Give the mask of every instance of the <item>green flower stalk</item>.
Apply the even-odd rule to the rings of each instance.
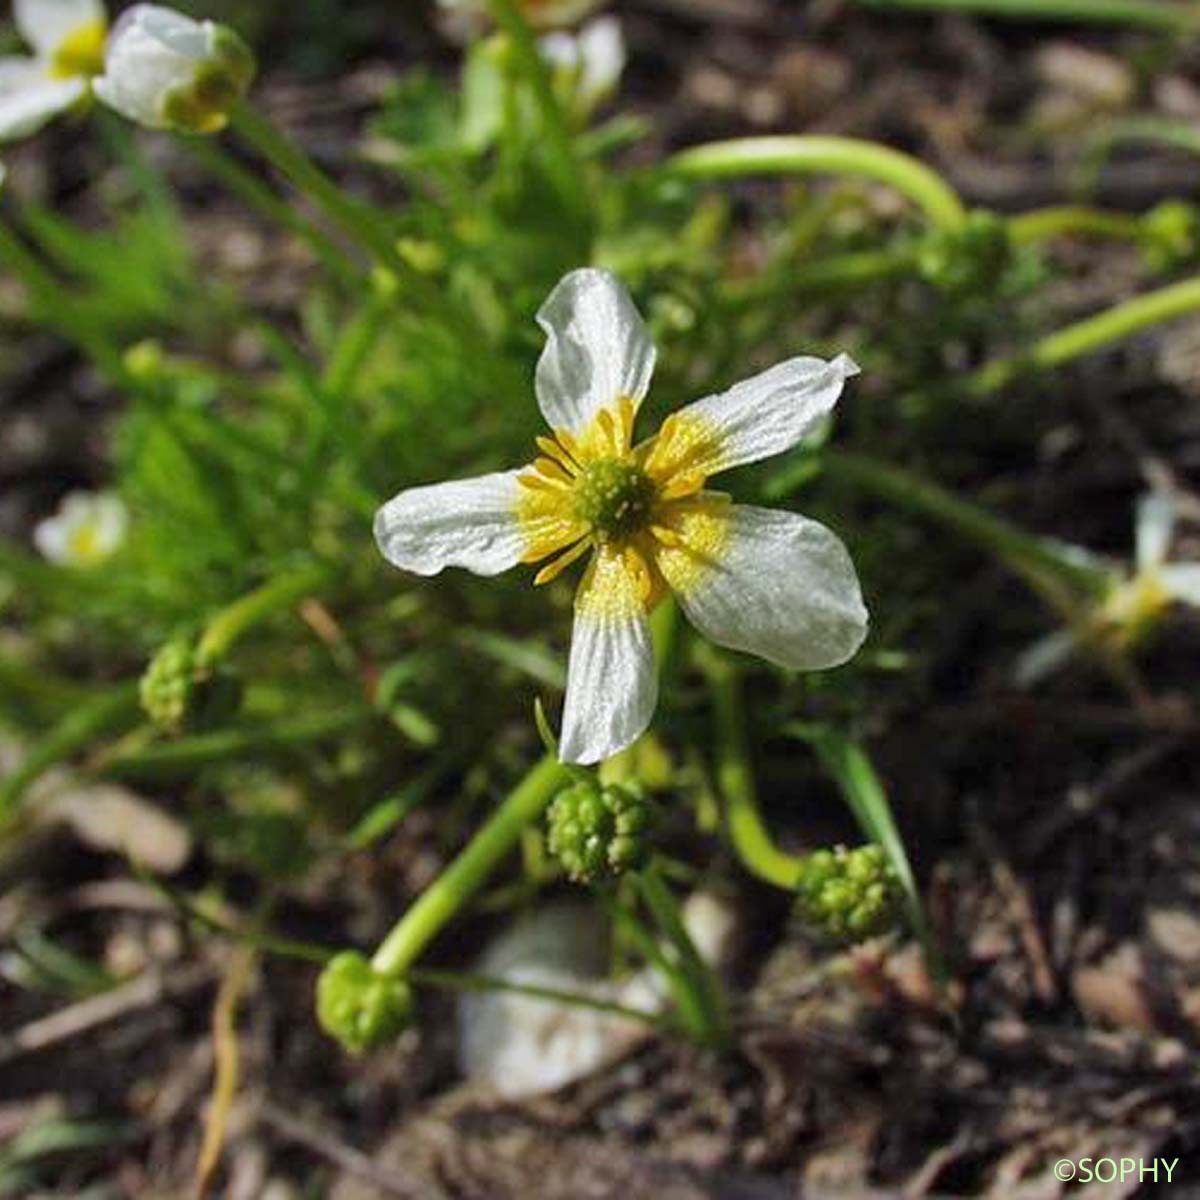
[[[602,785],[583,779],[558,794],[548,810],[547,845],[550,853],[560,862],[570,879],[577,883],[588,884],[636,870],[645,864],[650,847],[649,835],[654,815],[652,806],[636,786]]]
[[[322,1028],[352,1053],[359,1054],[386,1044],[400,1035],[411,1023],[413,1012],[412,990],[404,980],[377,972],[362,954],[346,950],[330,960],[319,977],[316,992],[317,1017]]]
[[[898,924],[903,902],[903,889],[881,846],[870,844],[850,849],[842,846],[814,851],[801,860],[796,887],[798,895],[797,910],[805,922],[826,937],[840,941],[858,941],[887,932]]]

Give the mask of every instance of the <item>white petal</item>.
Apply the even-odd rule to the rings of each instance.
[[[657,676],[654,668],[648,620],[637,582],[619,552],[598,550],[577,595],[559,757],[565,762],[592,764],[615,754],[636,740],[649,725],[657,699]]]
[[[1170,497],[1156,491],[1139,498],[1136,511],[1135,534],[1136,560],[1139,571],[1156,568],[1166,561],[1173,532],[1176,514],[1175,506]]]
[[[517,482],[518,471],[509,471],[458,481],[409,489],[397,495],[377,512],[374,525],[375,538],[384,556],[397,567],[422,575],[435,575],[447,566],[459,566],[481,575],[495,575],[519,563],[528,546],[515,512],[522,492]]]
[[[858,374],[860,368],[844,353],[830,362],[816,357],[797,357],[779,364],[721,393],[696,401],[668,418],[653,445],[646,465],[661,478],[677,476],[703,479],[717,472],[782,453],[799,443],[836,404],[846,379]]]
[[[536,316],[548,339],[536,369],[536,389],[541,411],[552,429],[564,428],[577,435],[583,435],[601,410],[614,408],[622,396],[632,400],[636,409],[649,388],[656,356],[651,338],[626,288],[610,273],[597,269],[582,269],[569,273],[556,287]]]
[[[59,564],[66,563],[70,557],[69,550],[70,527],[62,515],[56,515],[40,521],[33,530],[33,541],[40,554],[48,561]]]
[[[13,9],[14,20],[24,39],[43,57],[51,58],[66,39],[82,28],[106,22],[106,14],[101,0],[14,0]]]
[[[854,656],[865,638],[869,621],[854,568],[843,543],[823,525],[793,513],[732,504],[721,508],[697,506],[674,526],[684,545],[660,550],[656,562],[694,625],[717,644],[759,655],[786,668],[812,670],[837,666]]]
[[[585,26],[579,34],[578,43],[582,72],[579,84],[580,99],[588,107],[596,105],[616,89],[627,62],[626,49],[620,22],[614,17],[601,17]]]
[[[1020,653],[1014,666],[1012,675],[1014,684],[1021,688],[1033,687],[1065,665],[1077,648],[1077,639],[1070,629],[1061,629],[1044,636]]]
[[[1159,571],[1159,579],[1173,599],[1191,606],[1200,607],[1200,564],[1190,563],[1165,564]]]
[[[47,77],[42,66],[33,59],[9,58],[0,60],[0,141],[14,140],[31,135],[56,116],[78,102],[87,91],[87,83],[81,79],[53,80]]]

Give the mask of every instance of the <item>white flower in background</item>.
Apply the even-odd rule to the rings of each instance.
[[[541,53],[554,69],[556,75],[564,80],[579,110],[586,116],[616,91],[627,61],[625,43],[619,21],[612,17],[602,17],[585,25],[578,34],[562,32],[547,35],[540,40]]]
[[[105,56],[104,74],[94,82],[96,96],[127,118],[151,128],[198,134],[216,133],[227,124],[231,110],[246,93],[256,72],[253,54],[235,31],[211,21],[198,22],[173,10],[144,3],[125,12],[112,31]]]
[[[554,436],[536,440],[542,455],[520,469],[400,492],[376,515],[375,534],[382,552],[395,566],[426,576],[456,565],[486,576],[555,556],[535,575],[534,584],[546,583],[583,555],[592,556],[577,592],[560,750],[564,762],[593,763],[630,745],[648,726],[657,698],[647,614],[672,590],[693,623],[714,641],[793,669],[813,670],[839,665],[854,655],[865,637],[868,619],[853,566],[841,541],[824,526],[793,513],[739,505],[704,487],[710,475],[790,450],[830,412],[856,366],[850,358],[797,357],[668,416],[657,435],[633,445],[634,418],[651,382],[656,350],[630,297],[614,275],[586,268],[563,278],[537,316],[549,339],[536,369],[536,397]]]
[[[124,541],[128,525],[128,512],[119,497],[109,492],[94,493],[72,492],[65,497],[55,515],[42,521],[36,526],[33,536],[36,547],[46,559],[60,565],[83,568],[97,565],[111,556]]]
[[[13,13],[18,30],[35,53],[32,57],[0,57],[0,140],[11,140],[31,135],[54,117],[81,102],[89,95],[92,78],[101,72],[108,20],[101,0],[14,0]]]
[[[1200,608],[1200,563],[1167,561],[1177,516],[1171,497],[1153,492],[1138,499],[1135,522],[1135,566],[1132,573],[1117,575],[1090,619],[1075,629],[1061,629],[1034,644],[1018,660],[1014,675],[1019,684],[1030,686],[1061,667],[1082,642],[1094,641],[1125,648],[1136,645],[1152,632],[1174,602]]]
[[[578,22],[600,7],[604,0],[517,0],[517,5],[527,22],[535,29],[561,28]],[[488,15],[488,0],[438,0],[439,7],[454,19],[478,27],[480,20]]]

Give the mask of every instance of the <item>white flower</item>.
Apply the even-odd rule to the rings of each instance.
[[[1062,629],[1038,641],[1020,656],[1013,676],[1020,685],[1030,686],[1062,666],[1082,641],[1092,641],[1123,649],[1138,644],[1156,627],[1173,602],[1200,608],[1200,563],[1179,563],[1167,561],[1177,515],[1172,499],[1156,492],[1138,499],[1135,521],[1135,567],[1131,573],[1114,574],[1113,581],[1091,617],[1075,629]]]
[[[72,492],[65,497],[55,515],[40,522],[33,533],[35,545],[45,558],[60,565],[82,568],[98,565],[112,555],[123,542],[128,526],[128,512],[118,496],[107,492],[96,493]]]
[[[604,0],[517,0],[518,7],[527,22],[536,29],[552,29],[571,25],[581,20],[599,7]],[[487,0],[438,0],[439,6],[453,17],[476,26],[488,12]]]
[[[147,127],[202,134],[215,133],[226,126],[231,110],[247,91],[255,73],[254,56],[235,31],[211,21],[198,22],[171,9],[143,3],[128,10],[117,23],[108,42],[103,75],[93,84],[98,97],[124,116]]]
[[[90,92],[92,78],[102,70],[107,17],[101,0],[14,0],[14,18],[19,31],[34,51],[33,57],[0,57],[0,140],[13,140],[31,135],[54,117],[82,101]]]
[[[626,49],[619,21],[612,17],[603,17],[589,23],[576,35],[564,32],[550,34],[542,38],[539,44],[542,55],[567,82],[579,109],[585,116],[615,92],[626,64]]]
[[[537,315],[549,339],[536,369],[536,396],[554,436],[537,439],[542,455],[521,469],[401,492],[377,512],[374,534],[384,555],[396,566],[426,576],[456,565],[486,576],[555,556],[533,580],[544,584],[586,553],[592,556],[577,593],[560,751],[565,762],[592,763],[620,751],[647,729],[657,699],[647,614],[672,590],[695,626],[720,645],[757,654],[787,668],[810,670],[837,666],[853,656],[865,637],[868,619],[852,563],[840,540],[822,525],[790,512],[731,504],[727,496],[704,489],[712,474],[784,452],[797,444],[833,407],[856,365],[844,354],[831,361],[799,356],[672,414],[655,437],[633,445],[636,412],[650,385],[656,351],[632,300],[615,276],[588,268],[565,276]]]

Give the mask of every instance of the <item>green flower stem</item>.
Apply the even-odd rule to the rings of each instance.
[[[30,786],[48,770],[84,748],[98,735],[132,726],[139,714],[138,688],[136,683],[126,683],[76,705],[29,753],[18,769],[0,783],[0,827],[7,825],[12,819],[23,796]]]
[[[674,950],[677,961],[679,987],[673,989],[690,1033],[704,1044],[719,1047],[728,1044],[729,1031],[720,983],[712,969],[702,959],[687,931],[677,899],[663,878],[657,864],[652,862],[648,868],[637,876],[638,888],[644,902]]]
[[[210,667],[225,656],[236,640],[254,625],[277,610],[290,606],[330,580],[330,569],[322,564],[314,564],[289,574],[282,575],[237,600],[216,616],[208,625],[197,646],[195,658],[197,667]]]
[[[497,25],[509,37],[518,62],[529,81],[541,116],[555,184],[568,210],[585,221],[589,218],[590,207],[581,166],[573,140],[570,122],[555,92],[548,67],[539,50],[536,39],[514,0],[488,0],[490,12]]]
[[[318,257],[323,265],[347,291],[360,290],[364,286],[361,274],[352,269],[344,254],[334,242],[293,207],[277,196],[269,186],[239,163],[212,138],[187,138],[186,145],[198,161],[240,199],[305,242]]]
[[[1194,9],[1182,0],[858,0],[865,7],[878,9],[963,12],[1025,21],[1030,20],[1125,25],[1166,32],[1182,33],[1196,28],[1197,18]]]
[[[966,380],[966,389],[969,395],[983,397],[998,391],[1023,373],[1053,368],[1130,336],[1146,328],[1200,310],[1200,277],[1194,277],[1121,303],[1095,316],[1085,319],[1040,339],[1023,355],[996,360],[983,366]]]
[[[772,300],[781,294],[828,296],[831,291],[850,290],[897,277],[913,271],[917,256],[909,249],[895,248],[840,254],[808,263],[796,270],[773,272],[727,285],[726,292],[730,305],[738,309],[751,309],[765,300]]]
[[[1080,205],[1062,205],[1033,210],[1010,218],[1008,225],[1011,240],[1017,244],[1029,244],[1064,235],[1083,235],[1114,240],[1137,241],[1143,234],[1141,218],[1126,213],[1112,212]]]
[[[946,229],[958,229],[966,219],[966,210],[956,193],[938,174],[913,157],[872,141],[843,137],[818,135],[778,135],[710,143],[684,150],[667,159],[666,168],[672,174],[698,180],[761,174],[786,175],[831,174],[862,176],[891,186],[920,207],[933,224]]]
[[[373,956],[372,965],[377,972],[387,975],[400,975],[406,972],[437,934],[484,884],[501,861],[516,845],[524,829],[540,816],[558,790],[571,781],[570,771],[552,757],[546,757],[530,771],[457,857],[422,894],[397,923]]]
[[[187,777],[204,766],[259,753],[286,750],[337,739],[377,717],[371,709],[350,708],[331,713],[311,714],[182,737],[132,750],[122,750],[95,763],[98,772],[110,778],[128,780],[155,780]]]
[[[1066,545],[1028,533],[917,474],[861,455],[828,449],[820,453],[820,465],[828,477],[862,488],[907,510],[927,516],[996,555],[1062,613],[1077,613],[1081,599],[1099,597],[1107,587],[1108,575],[1102,568],[1080,561]],[[777,476],[768,487],[769,496],[779,498],[791,490],[786,476]]]
[[[244,101],[233,112],[231,125],[244,140],[284,175],[298,190],[307,195],[353,240],[379,262],[392,270],[411,287],[415,285],[424,292],[428,290],[425,281],[419,279],[399,255],[389,229],[373,210],[351,199],[298,147],[285,137],[264,116]]]
[[[764,881],[789,892],[794,890],[800,870],[801,857],[782,851],[776,846],[767,830],[760,811],[753,773],[750,764],[738,667],[723,654],[705,645],[698,648],[697,661],[708,682],[716,724],[715,758],[718,790],[725,803],[728,832],[735,852],[749,871]]]

